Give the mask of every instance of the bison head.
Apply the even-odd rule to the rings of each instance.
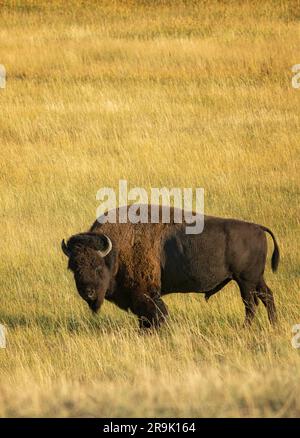
[[[88,232],[75,235],[70,238],[67,243],[63,240],[61,245],[64,253],[68,258],[68,268],[73,272],[77,289],[80,295],[88,304],[92,311],[97,312],[102,304],[106,293],[109,287],[111,278],[112,256],[112,243],[109,237],[104,234],[99,234]]]

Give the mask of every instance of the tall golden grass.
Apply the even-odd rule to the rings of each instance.
[[[292,65],[300,62],[299,1],[124,1],[80,2],[0,1],[0,61],[7,69],[7,87],[0,90],[1,195],[0,322],[7,327],[7,349],[0,349],[0,416],[296,416],[300,414],[299,351],[291,347],[292,326],[300,321],[299,292],[300,252],[296,234],[299,226],[299,177],[300,91],[291,88]],[[157,333],[147,336],[139,334],[135,317],[105,302],[100,315],[94,318],[77,294],[60,247],[61,238],[87,229],[94,220],[97,206],[95,195],[100,186],[117,187],[120,178],[126,178],[131,186],[154,187],[205,187],[205,213],[259,222],[271,228],[279,240],[282,255],[279,273],[271,274],[269,259],[266,277],[275,295],[280,321],[278,329],[271,329],[261,305],[252,329],[241,329],[244,312],[236,285],[229,285],[206,304],[202,295],[176,295],[165,298],[171,312],[168,324]],[[273,249],[269,240],[269,255]]]

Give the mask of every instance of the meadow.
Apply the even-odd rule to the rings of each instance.
[[[300,62],[300,4],[299,0],[225,1],[109,1],[93,2],[0,0],[0,62],[7,70],[6,89],[0,89],[0,167],[1,244],[0,261],[0,323],[7,328],[7,349],[0,349],[0,416],[80,416],[263,417],[300,416],[300,350],[292,347],[292,326],[300,322],[299,280],[300,276],[299,215],[300,92],[292,87],[292,66]],[[243,329],[244,310],[237,286],[229,285],[206,303],[202,295],[193,294],[168,296],[165,300],[170,312],[168,323],[156,333],[144,336],[139,332],[136,319],[107,302],[97,316],[93,316],[78,295],[60,245],[61,239],[88,229],[95,219],[97,205],[96,192],[102,187],[118,187],[119,179],[126,179],[132,187],[203,187],[205,191],[205,212],[216,216],[235,217],[263,224],[269,227],[277,237],[281,252],[281,261],[277,274],[271,272],[270,261],[273,245],[270,238],[266,278],[275,295],[280,323],[275,329],[270,327],[262,304],[251,329]]]

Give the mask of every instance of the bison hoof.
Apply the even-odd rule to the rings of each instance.
[[[165,323],[166,316],[156,316],[156,317],[150,320],[145,317],[140,317],[139,320],[139,326],[141,330],[146,330],[148,331],[152,329],[153,330],[155,330],[159,328],[164,321]]]

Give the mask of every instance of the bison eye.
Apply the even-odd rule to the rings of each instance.
[[[94,300],[98,297],[97,296],[95,289],[87,289],[86,294],[87,292],[87,296],[90,300]]]

